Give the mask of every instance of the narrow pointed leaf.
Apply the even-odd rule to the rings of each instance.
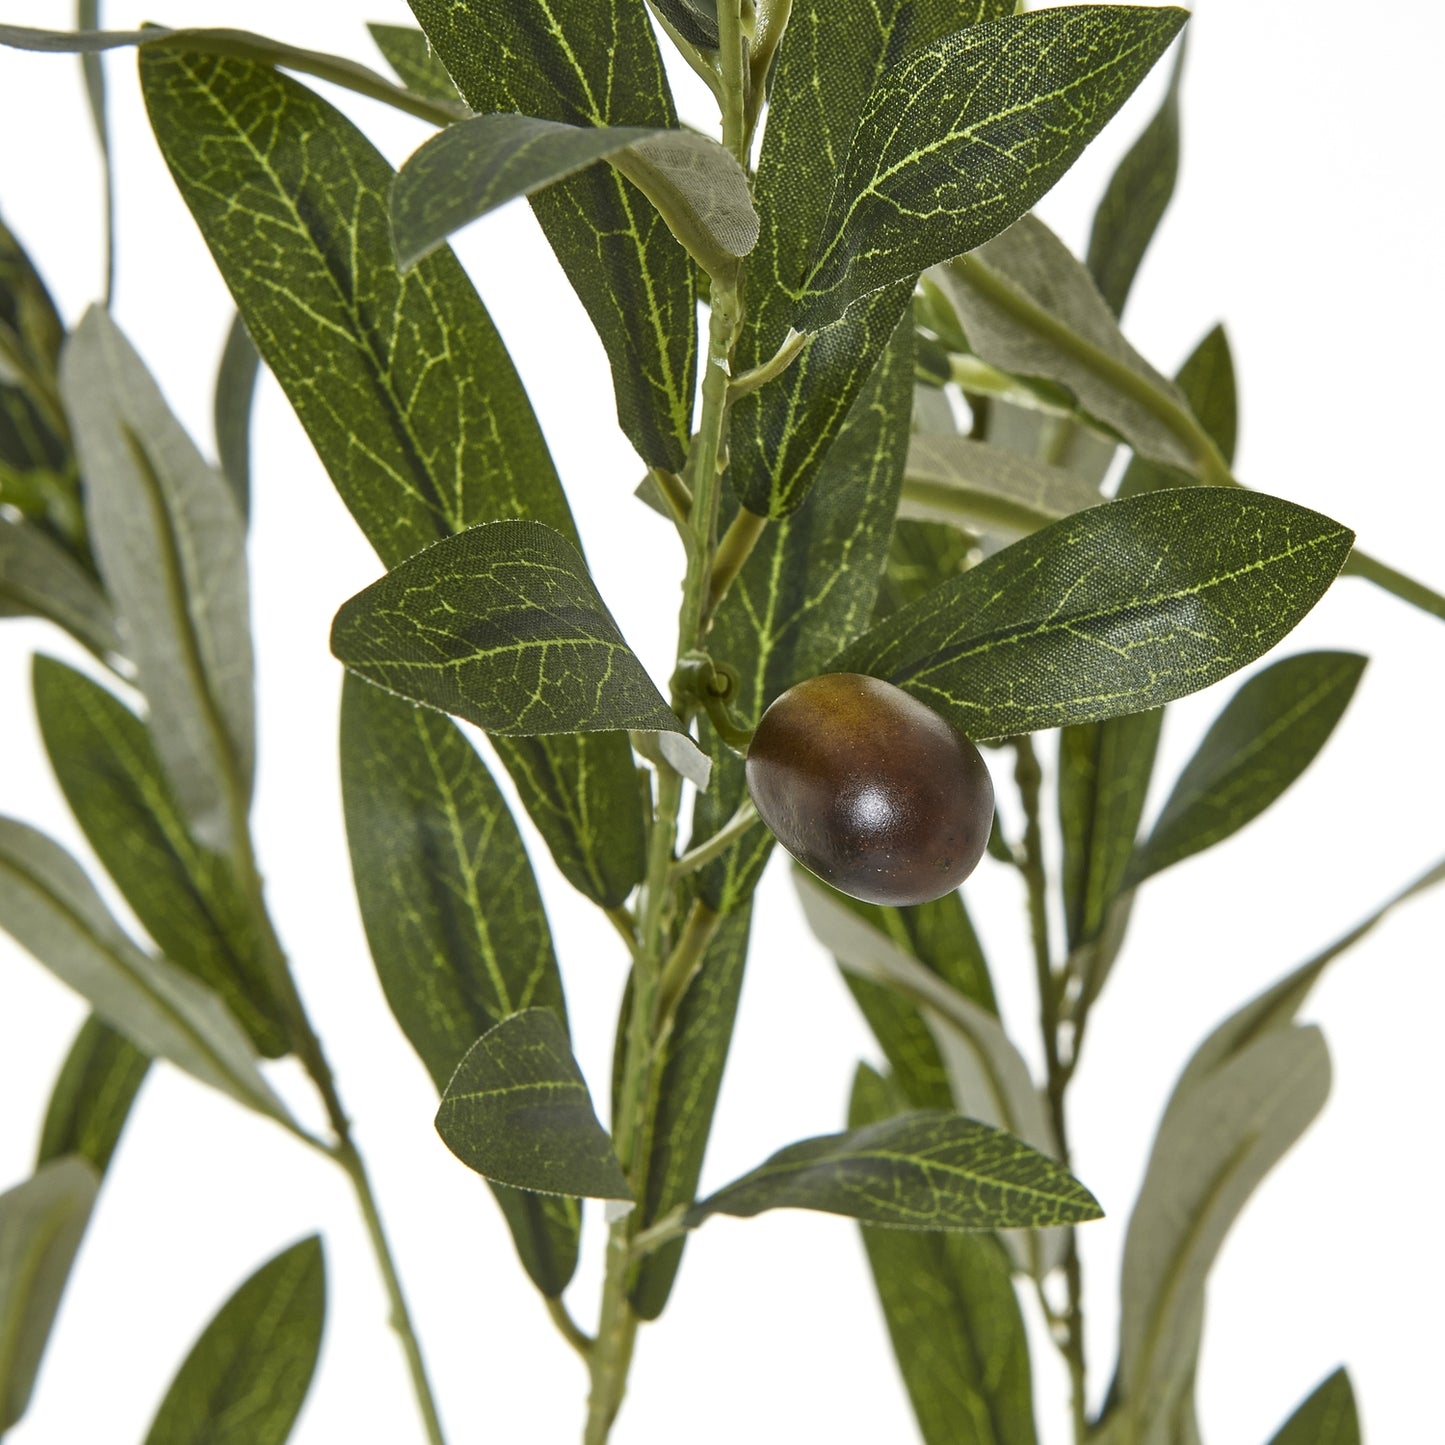
[[[1192,468],[1197,460],[1186,442],[1134,393],[1142,386],[1163,397],[1166,404],[1188,411],[1182,392],[1154,369],[1125,339],[1111,310],[1086,269],[1036,216],[1026,216],[975,253],[931,273],[956,309],[972,350],[987,363],[1006,372],[1056,383],[1072,395],[1083,411],[1112,430],[1140,454],[1177,468]]]
[[[975,531],[1024,535],[1061,518],[1099,504],[1101,498],[1097,489],[1071,472],[1018,453],[964,437],[915,433],[910,440],[899,517],[964,525]]]
[[[1292,628],[1325,591],[1347,557],[1353,534],[1328,518],[1280,499],[1217,488],[1149,494],[1082,512],[1026,537],[872,629],[835,659],[834,670],[866,672],[892,682],[938,711],[967,736],[986,739],[1144,710],[1213,683],[1261,655]]]
[[[1203,1078],[1196,1074],[1186,1089],[1176,1088],[1157,1133],[1143,1185],[1128,1226],[1122,1274],[1118,1394],[1141,1439],[1145,1438],[1161,1407],[1192,1381],[1197,1358],[1207,1275],[1232,1224],[1255,1189],[1321,1110],[1330,1086],[1330,1058],[1318,1028],[1289,1026],[1268,1031],[1241,1047]]]
[[[248,519],[250,510],[250,433],[252,410],[260,358],[238,313],[228,332],[218,372],[213,410],[218,456],[222,474],[231,488],[243,519]]]
[[[1147,840],[1140,845],[1128,867],[1131,886],[1231,836],[1272,804],[1296,780],[1327,741],[1354,693],[1368,659],[1353,653],[1313,652],[1282,659],[1245,682],[1218,716],[1179,777]]]
[[[36,715],[50,762],[70,807],[97,856],[160,951],[171,961],[217,992],[265,1057],[278,1057],[289,1051],[284,1011],[273,994],[261,936],[253,912],[226,858],[197,844],[189,832],[144,724],[104,688],[57,660],[37,655],[33,670]]]
[[[836,649],[867,627],[877,593],[897,500],[907,443],[910,408],[912,335],[906,320],[895,327],[894,336],[839,435],[840,445],[828,456],[819,485],[792,516],[768,525],[715,615],[708,642],[714,656],[739,671],[740,691],[734,710],[748,726],[754,725],[768,704],[794,683],[820,672]],[[701,894],[712,908],[725,913],[750,894],[773,848],[768,830],[758,827],[698,876]],[[695,803],[693,843],[700,843],[728,819],[746,794],[741,762],[720,743],[714,749],[714,775],[709,788]]]
[[[104,311],[90,310],[66,348],[61,378],[86,483],[87,511],[102,577],[116,608],[119,629],[149,706],[151,733],[161,762],[197,839],[215,851],[229,850],[245,823],[254,769],[254,711],[244,524],[226,482],[206,463],[171,413],[142,361]]]
[[[973,27],[914,52],[881,76],[866,102],[833,195],[820,247],[799,298],[798,328],[811,330],[836,319],[859,297],[982,245],[1018,219],[1058,180],[1148,72],[1188,16],[1183,10],[1086,5],[1024,14]]]
[[[463,718],[493,733],[529,735],[621,729],[684,730],[617,629],[575,548],[564,537],[539,523],[516,521],[482,525],[438,543],[399,566],[341,607],[332,630],[332,651],[350,670],[400,695]]]
[[[1270,1445],[1360,1445],[1362,1437],[1354,1394],[1349,1377],[1343,1366],[1322,1382],[1297,1409],[1270,1441]]]
[[[142,90],[161,149],[234,297],[252,338],[293,405],[344,501],[386,565],[394,565],[431,542],[479,522],[518,516],[534,518],[575,539],[572,519],[539,428],[507,352],[470,282],[449,251],[437,252],[402,278],[393,254],[386,206],[394,171],[349,120],[306,89],[258,65],[151,51],[141,61]],[[589,897],[610,907],[624,899],[645,868],[643,824],[631,753],[624,736],[499,741],[499,752],[565,877]],[[268,149],[257,152],[249,121],[265,115]],[[271,262],[258,269],[257,228]],[[330,138],[323,152],[309,144],[317,133]]]
[[[1007,1253],[989,1235],[955,1231],[909,1231],[862,1226],[862,1234],[895,1355],[925,1445],[1035,1445],[1030,1355]],[[864,1127],[892,1114],[896,1100],[887,1082],[862,1064],[855,1077],[849,1116],[850,1129]]]
[[[574,176],[532,198],[536,216],[605,347],[611,365],[620,427],[646,462],[676,470],[682,465],[691,428],[696,366],[694,273],[689,259],[654,208],[620,173],[598,166]],[[584,127],[635,126],[675,129],[678,121],[646,8],[635,0],[526,0],[485,8],[442,0],[410,0],[411,7],[468,104],[478,113],[511,112]]]
[[[647,1227],[678,1206],[691,1205],[695,1199],[734,1024],[747,955],[751,909],[746,902],[724,917],[695,979],[683,996],[665,1056],[640,1225]],[[686,1238],[680,1237],[661,1246],[644,1257],[629,1290],[629,1300],[640,1318],[651,1320],[661,1316],[680,1266]]]
[[[83,1158],[63,1157],[41,1165],[30,1179],[0,1195],[0,1435],[9,1430],[26,1411],[46,1343],[99,1187],[97,1171]]]
[[[349,676],[343,687],[341,733],[342,788],[353,874],[371,954],[393,1013],[441,1093],[474,1039],[517,1009],[547,1007],[565,1021],[565,1002],[544,908],[521,838],[487,766],[451,721]],[[561,1294],[576,1267],[579,1213],[575,1199],[540,1196],[498,1186],[495,1190],[529,1274],[549,1297]]]
[[[439,1133],[453,1153],[470,1168],[496,1182],[547,1193],[626,1200],[633,1198],[609,1137],[596,1117],[584,1078],[570,1050],[562,1023],[550,1009],[534,1008],[515,1013],[478,1039],[462,1060],[445,1091],[435,1122]]]
[[[56,623],[101,658],[117,654],[120,645],[110,604],[98,582],[42,528],[24,519],[14,520],[0,514],[0,615],[36,615]]]
[[[1101,1217],[1101,1211],[1090,1193],[1064,1169],[1006,1133],[956,1114],[915,1110],[854,1131],[804,1140],[778,1151],[763,1164],[699,1203],[684,1218],[691,1229],[717,1213],[749,1218],[770,1209],[789,1207],[839,1214],[890,1227],[936,1230],[1058,1225]]]
[[[1061,880],[1067,938],[1071,950],[1097,939],[1122,888],[1138,835],[1154,765],[1163,718],[1163,709],[1156,709],[1066,728],[1060,734],[1058,803],[1062,850]]]
[[[66,1155],[77,1155],[89,1161],[98,1175],[103,1175],[115,1150],[134,1101],[150,1066],[150,1058],[124,1036],[92,1013],[78,1033],[53,1088],[37,1153],[37,1166]]]
[[[229,1298],[200,1335],[171,1384],[146,1437],[145,1445],[285,1445],[305,1399],[319,1354],[326,1310],[326,1272],[320,1237],[313,1235],[282,1252],[254,1273]]]
[[[17,238],[0,221],[0,377],[19,381],[29,390],[54,391],[65,327],[44,282]]]
[[[448,127],[413,154],[398,175],[392,194],[392,223],[399,259],[407,268],[441,244],[451,233],[517,196],[534,194],[604,159],[641,189],[683,246],[710,275],[727,275],[756,242],[759,227],[744,171],[728,151],[707,136],[652,127],[580,127],[513,113],[481,115]]]
[[[1168,85],[1159,108],[1115,170],[1095,211],[1086,256],[1086,265],[1115,316],[1121,314],[1140,265],[1173,195],[1178,172],[1180,131],[1179,98],[1187,44],[1186,35],[1178,43]]]
[[[413,26],[403,26],[369,22],[367,28],[384,57],[406,87],[415,93],[429,98],[462,106],[461,98],[440,59],[432,49],[423,32]]]
[[[654,0],[655,10],[689,43],[704,49],[717,49],[719,44],[717,0]]]
[[[289,1123],[285,1108],[261,1076],[250,1040],[216,994],[166,960],[146,955],[125,936],[74,859],[45,835],[15,820],[0,819],[0,925],[54,974],[86,999],[98,1014],[144,1052],[163,1057],[248,1106]]]

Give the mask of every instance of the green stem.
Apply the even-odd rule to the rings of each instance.
[[[711,573],[704,616],[711,617],[736,579],[768,524],[769,519],[740,507],[718,545]]]
[[[1342,575],[1357,576],[1369,581],[1405,601],[1438,618],[1445,620],[1445,596],[1355,549],[1346,561]]]
[[[699,899],[694,901],[680,938],[662,971],[657,1002],[657,1017],[654,1028],[655,1046],[659,1053],[663,1051],[670,1036],[678,1007],[701,966],[721,920],[720,915]]]
[[[759,819],[756,809],[750,799],[746,799],[730,819],[709,838],[677,859],[672,867],[671,876],[674,882],[703,867],[724,853],[753,827]]]
[[[593,1338],[580,1328],[572,1317],[561,1297],[547,1296],[546,1305],[550,1316],[561,1334],[585,1361],[589,1360],[594,1343]]]

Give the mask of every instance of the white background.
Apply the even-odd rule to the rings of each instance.
[[[1238,471],[1249,483],[1338,516],[1376,556],[1445,588],[1439,418],[1445,305],[1439,262],[1438,62],[1445,30],[1438,8],[1410,0],[1369,24],[1356,5],[1212,0],[1192,26],[1181,190],[1135,290],[1126,325],[1144,354],[1171,371],[1216,319],[1227,319],[1239,367],[1244,421]],[[259,663],[260,773],[255,825],[273,909],[375,1174],[453,1444],[577,1439],[586,1381],[517,1266],[492,1201],[433,1134],[434,1090],[384,1008],[351,896],[333,755],[340,671],[326,649],[331,612],[379,572],[272,380],[262,379],[255,425],[254,611]],[[1328,595],[1285,647],[1356,647],[1375,659],[1334,742],[1294,792],[1232,845],[1180,866],[1148,889],[1092,1033],[1072,1101],[1075,1166],[1110,1215],[1083,1232],[1092,1379],[1101,1395],[1112,1366],[1118,1251],[1154,1123],[1182,1058],[1222,1015],[1330,940],[1445,851],[1445,769],[1440,742],[1445,626],[1355,580]],[[1204,1434],[1212,1442],[1264,1442],[1299,1397],[1342,1359],[1351,1366],[1371,1440],[1417,1440],[1436,1434],[1445,1267],[1438,1246],[1443,899],[1419,901],[1332,969],[1305,1011],[1325,1027],[1336,1069],[1326,1113],[1271,1179],[1230,1238],[1213,1280],[1199,1389]],[[177,1363],[219,1302],[266,1257],[313,1229],[326,1237],[331,1305],[321,1366],[296,1441],[420,1441],[401,1358],[345,1179],[265,1122],[162,1065],[152,1073],[111,1168],[17,1445],[139,1440]],[[691,1243],[668,1315],[642,1336],[618,1445],[810,1438],[854,1442],[915,1438],[853,1225],[812,1214],[714,1221]],[[658,679],[666,677],[681,556],[666,526],[630,497],[640,467],[613,424],[604,355],[523,204],[468,231],[458,246],[531,389],[607,601]],[[805,934],[780,866],[763,886],[739,1024],[703,1183],[713,1187],[794,1138],[839,1128],[854,1060],[876,1054],[829,962]],[[109,60],[120,212],[118,316],[194,434],[210,447],[210,384],[230,313],[228,297],[149,137],[128,52]],[[99,175],[75,60],[0,52],[0,204],[73,323],[100,287]],[[27,1176],[50,1082],[85,1008],[4,938],[0,942],[0,1188]],[[85,663],[60,634],[38,623],[5,622],[0,634],[0,806],[86,853],[49,774],[29,717],[28,658],[36,647]],[[112,2],[107,22],[234,23],[379,64],[361,21],[410,19],[402,0]],[[625,961],[615,937],[559,883],[529,833],[550,908],[582,1062],[603,1081]],[[1013,1032],[1033,1058],[1034,1006],[1018,883],[987,861],[967,887]],[[1104,176],[1152,110],[1163,69],[1040,210],[1077,250]],[[1157,779],[1166,787],[1230,687],[1172,710]],[[372,102],[333,96],[398,163],[427,129]],[[1041,1341],[1036,1375],[1044,1440],[1065,1439],[1062,1374]],[[69,0],[2,0],[1,20],[68,27]],[[599,1233],[593,1232],[570,1302],[587,1325],[595,1310]],[[280,1066],[277,1085],[314,1116],[299,1074]],[[706,122],[695,84],[679,85],[685,115]]]

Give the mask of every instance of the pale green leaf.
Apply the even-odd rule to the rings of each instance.
[[[66,347],[61,378],[85,481],[87,512],[100,571],[116,610],[118,626],[149,706],[151,734],[162,765],[198,841],[217,851],[230,851],[245,828],[254,768],[254,711],[244,524],[226,482],[207,464],[171,413],[144,364],[106,313],[92,307]]]
[[[109,600],[95,578],[42,528],[25,519],[14,520],[0,513],[0,614],[33,615],[48,619],[71,634],[97,656],[104,658],[118,654],[120,645]]]
[[[0,1435],[9,1430],[26,1411],[46,1343],[98,1190],[99,1178],[93,1166],[82,1158],[67,1156],[42,1164],[31,1178],[0,1196]]]
[[[461,1162],[490,1180],[540,1192],[626,1200],[633,1198],[609,1137],[596,1117],[584,1078],[570,1050],[563,1025],[551,1009],[533,1008],[512,1015],[479,1038],[461,1061],[444,1094],[435,1120],[439,1134]]]

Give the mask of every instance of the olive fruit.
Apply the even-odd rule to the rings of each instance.
[[[837,673],[814,677],[785,691],[765,711],[750,743],[745,766],[747,785],[759,815],[792,856],[836,889],[861,900],[888,906],[932,901],[952,891],[973,871],[985,848],[993,820],[994,796],[990,775],[977,749],[937,714],[892,684],[865,675]]]

